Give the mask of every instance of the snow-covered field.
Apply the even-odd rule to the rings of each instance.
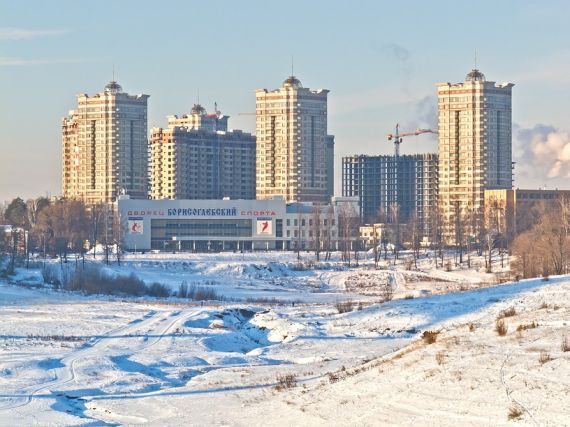
[[[138,254],[106,267],[114,274],[134,273],[148,283],[161,282],[176,291],[182,282],[210,287],[227,300],[201,303],[175,298],[162,299],[90,296],[29,287],[42,280],[39,270],[19,270],[13,284],[0,281],[0,425],[506,425],[515,423],[533,425],[570,425],[570,352],[561,351],[562,336],[570,336],[570,277],[556,277],[547,282],[536,279],[494,286],[495,277],[475,268],[448,272],[433,268],[431,259],[422,259],[417,272],[382,263],[383,269],[375,270],[370,259],[361,259],[359,268],[344,268],[335,253],[332,261],[307,268],[313,256],[305,253],[300,266],[294,253],[231,254]],[[504,319],[508,327],[506,337],[495,333],[495,317],[510,306],[516,313]],[[380,303],[385,282],[395,286],[394,300]],[[426,344],[420,337],[425,330],[440,332],[434,344]],[[339,314],[336,302],[354,300],[353,311]],[[522,413],[518,419],[508,420],[508,413],[513,407]]]

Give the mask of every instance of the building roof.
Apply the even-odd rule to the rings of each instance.
[[[202,105],[198,104],[194,104],[191,110],[191,113],[197,115],[204,115],[206,114],[206,110]]]
[[[105,89],[104,89],[106,93],[121,93],[122,91],[122,87],[115,81],[110,81],[105,87]]]
[[[297,79],[294,75],[290,75],[283,83],[283,87],[291,87],[297,89],[297,88],[301,88],[303,87],[299,79]]]
[[[484,74],[479,71],[479,70],[475,68],[470,71],[466,76],[465,81],[484,81],[486,80]]]

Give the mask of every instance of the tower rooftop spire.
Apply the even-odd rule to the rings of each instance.
[[[104,87],[105,92],[110,93],[118,93],[122,92],[123,89],[122,88],[116,81],[112,80]]]
[[[465,81],[485,81],[485,75],[476,68],[473,68],[466,76]]]
[[[290,75],[283,83],[283,87],[292,87],[296,89],[297,88],[302,88],[302,85],[299,79],[297,79],[294,75]]]

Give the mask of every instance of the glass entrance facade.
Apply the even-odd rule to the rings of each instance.
[[[151,248],[158,249],[213,251],[238,249],[238,243],[240,239],[252,237],[252,219],[151,219]]]

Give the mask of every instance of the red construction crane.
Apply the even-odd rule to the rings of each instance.
[[[430,133],[437,134],[438,131],[430,129],[417,129],[416,131],[410,132],[399,133],[399,124],[396,125],[396,130],[395,134],[388,134],[387,137],[388,141],[394,140],[394,144],[395,148],[394,153],[396,157],[399,157],[399,145],[403,142],[402,138],[409,136],[415,136],[426,133]]]

